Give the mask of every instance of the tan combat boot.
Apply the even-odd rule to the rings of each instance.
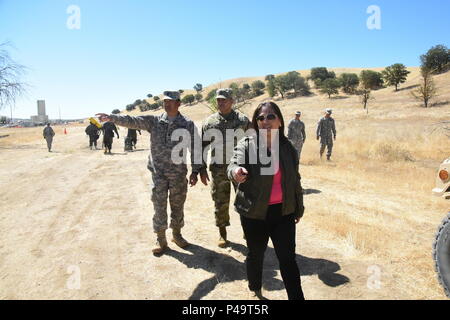
[[[181,234],[181,229],[178,229],[174,228],[173,231],[173,237],[172,242],[173,242],[179,246],[180,248],[184,248],[189,245],[188,241],[185,240]]]
[[[227,238],[227,234],[226,227],[219,227],[219,229],[220,237],[218,242],[218,246],[222,248],[226,247],[228,243]]]
[[[156,254],[160,254],[164,252],[168,247],[167,241],[165,233],[165,230],[157,233],[157,239],[155,245],[155,246],[152,250],[153,253]]]

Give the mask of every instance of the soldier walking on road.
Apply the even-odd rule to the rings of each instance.
[[[91,123],[90,125],[86,127],[85,132],[89,137],[89,146],[91,151],[94,146],[97,151],[97,141],[99,138],[100,134],[100,130],[96,125]]]
[[[231,89],[226,88],[224,89],[218,89],[216,93],[217,104],[219,110],[207,118],[204,123],[202,129],[202,137],[203,155],[208,148],[212,149],[211,153],[212,162],[209,167],[212,178],[211,194],[215,205],[215,215],[216,225],[219,229],[220,239],[219,237],[218,247],[224,247],[228,244],[227,237],[226,227],[230,225],[229,209],[231,182],[227,175],[227,170],[233,150],[239,140],[243,137],[244,133],[248,128],[250,123],[249,119],[244,115],[232,109],[234,103],[231,93]],[[205,133],[211,129],[220,130],[222,139],[221,141],[222,145],[217,145],[218,141],[205,141]],[[237,136],[227,135],[227,130],[233,130]],[[207,159],[203,159],[203,169],[206,172],[206,165]],[[216,151],[222,152],[222,157],[217,157]],[[209,180],[208,174],[206,173],[206,179]],[[227,155],[227,144],[228,148],[229,155]],[[242,129],[241,134],[237,130]],[[201,181],[207,185],[207,181]]]
[[[119,134],[117,128],[113,122],[109,121],[102,126],[103,136],[103,141],[104,147],[105,149],[104,154],[108,154],[107,153],[111,154],[112,145],[114,136],[114,132],[116,133],[118,140],[119,138]]]
[[[306,139],[305,126],[304,122],[300,120],[301,114],[300,110],[295,113],[295,119],[293,119],[289,122],[288,127],[288,133],[287,137],[297,151],[299,160],[300,160],[301,156],[302,149]]]
[[[163,98],[165,113],[159,116],[150,115],[134,117],[102,114],[97,114],[100,120],[110,121],[122,126],[133,129],[147,130],[150,134],[151,149],[147,166],[151,173],[153,182],[151,199],[154,207],[153,229],[157,236],[156,246],[152,250],[154,254],[162,254],[168,247],[166,236],[166,231],[168,227],[167,204],[167,197],[169,200],[171,211],[169,227],[173,229],[173,242],[183,248],[190,244],[181,236],[181,229],[184,225],[184,205],[187,194],[187,168],[186,161],[175,163],[172,159],[172,150],[180,142],[172,140],[175,129],[182,129],[189,134],[191,143],[187,146],[191,155],[192,172],[189,178],[190,185],[194,186],[198,180],[197,176],[202,165],[200,152],[194,152],[194,139],[200,139],[197,132],[193,121],[180,114],[178,110],[181,103],[179,91],[166,91]],[[185,151],[182,156],[186,157]]]
[[[48,151],[51,152],[53,138],[55,135],[55,133],[53,129],[51,128],[50,123],[47,123],[47,125],[44,129],[43,132],[43,136],[47,143]]]
[[[325,116],[319,120],[317,130],[317,141],[320,137],[320,145],[321,143],[320,152],[321,159],[323,154],[326,146],[327,148],[327,160],[329,161],[332,153],[333,145],[333,136],[336,141],[336,133],[335,122],[331,115],[332,113],[332,109],[326,109]]]

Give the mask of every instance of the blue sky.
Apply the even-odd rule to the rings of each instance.
[[[0,42],[10,41],[15,47],[10,49],[13,58],[30,69],[25,79],[31,85],[27,97],[17,101],[13,116],[26,118],[37,113],[36,100],[46,99],[47,111],[51,118],[59,118],[59,108],[63,118],[78,118],[91,116],[97,112],[111,112],[114,108],[124,109],[126,105],[151,93],[158,94],[167,89],[190,89],[198,81],[205,86],[222,80],[239,77],[256,76],[321,66],[332,67],[382,67],[398,62],[410,66],[419,66],[419,56],[436,44],[450,45],[450,0],[413,1],[391,0],[266,1],[262,0],[221,1],[145,0],[0,0]],[[377,5],[381,11],[381,30],[368,30],[366,22],[371,15],[366,12],[370,5]],[[68,29],[66,23],[72,15],[66,12],[70,5],[79,6],[81,27],[78,31]],[[0,114],[9,115],[9,109],[3,109]]]

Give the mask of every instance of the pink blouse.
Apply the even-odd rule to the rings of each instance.
[[[278,169],[273,179],[271,194],[269,202],[269,205],[277,204],[282,203],[283,197],[283,193],[282,189],[281,180],[282,176],[280,168],[278,166]]]

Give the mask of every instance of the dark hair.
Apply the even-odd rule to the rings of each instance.
[[[252,117],[252,126],[253,128],[256,132],[258,135],[258,129],[257,118],[259,115],[263,107],[268,107],[272,109],[279,119],[281,123],[281,125],[279,129],[279,135],[282,140],[288,139],[285,137],[284,130],[285,129],[284,120],[281,111],[278,105],[273,102],[269,101],[270,102],[264,102],[258,105],[258,106],[255,110]]]

